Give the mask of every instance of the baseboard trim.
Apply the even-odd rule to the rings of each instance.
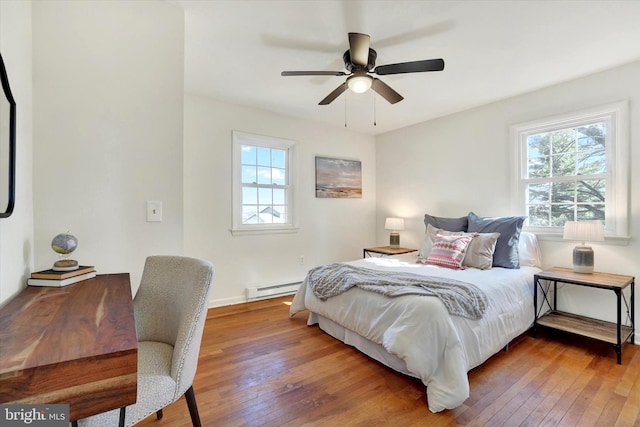
[[[245,297],[243,296],[238,296],[234,297],[219,299],[210,300],[209,303],[208,308],[212,308],[225,306],[238,304],[247,302]]]

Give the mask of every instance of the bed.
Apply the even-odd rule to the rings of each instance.
[[[418,254],[409,254],[380,258],[367,258],[339,264],[380,275],[418,276],[431,280],[453,280],[468,284],[482,291],[487,303],[481,318],[477,319],[450,314],[442,299],[436,296],[406,295],[391,297],[356,286],[329,298],[317,297],[311,285],[312,269],[294,297],[290,310],[291,317],[304,310],[309,310],[307,325],[318,325],[323,331],[397,371],[420,379],[426,387],[427,403],[430,411],[436,412],[457,407],[469,397],[468,371],[481,364],[531,327],[534,319],[533,294],[533,275],[540,270],[540,253],[535,235],[523,232],[516,226],[516,237],[503,229],[501,236],[507,238],[510,254],[517,257],[516,267],[508,268],[492,265],[481,268],[462,266],[457,269],[427,262],[437,250],[435,243],[440,243],[444,235],[471,235],[475,237],[491,234],[492,227],[482,229],[482,233],[474,232],[470,221],[467,226],[444,224],[449,230],[436,227],[443,224],[426,217],[425,243]],[[496,256],[497,244],[491,254]]]

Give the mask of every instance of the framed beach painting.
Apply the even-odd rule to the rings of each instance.
[[[361,161],[330,158],[315,156],[316,168],[316,198],[362,198],[362,174]]]

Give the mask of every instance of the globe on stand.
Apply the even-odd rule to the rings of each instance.
[[[52,241],[51,246],[54,251],[59,254],[59,260],[54,263],[52,269],[56,271],[70,271],[78,269],[79,267],[78,261],[69,259],[70,254],[77,248],[78,242],[76,237],[67,233],[55,235]]]

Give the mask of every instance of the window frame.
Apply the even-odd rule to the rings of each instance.
[[[629,219],[628,197],[630,175],[629,158],[629,110],[627,101],[622,101],[575,112],[557,115],[524,123],[515,124],[510,127],[510,140],[513,153],[512,182],[512,209],[527,216],[526,204],[527,166],[527,137],[534,134],[569,128],[589,122],[607,120],[610,124],[607,130],[606,162],[605,236],[606,240],[628,241]],[[562,239],[563,227],[536,227],[525,225],[524,230],[535,233],[542,238]]]
[[[232,224],[231,231],[232,235],[262,234],[292,233],[297,232],[295,209],[296,198],[295,194],[294,155],[294,148],[296,141],[238,131],[232,131]],[[282,150],[286,150],[286,181],[284,187],[286,191],[287,223],[273,223],[243,224],[242,219],[242,161],[241,148],[244,145]],[[284,186],[274,186],[271,188],[281,188]]]

